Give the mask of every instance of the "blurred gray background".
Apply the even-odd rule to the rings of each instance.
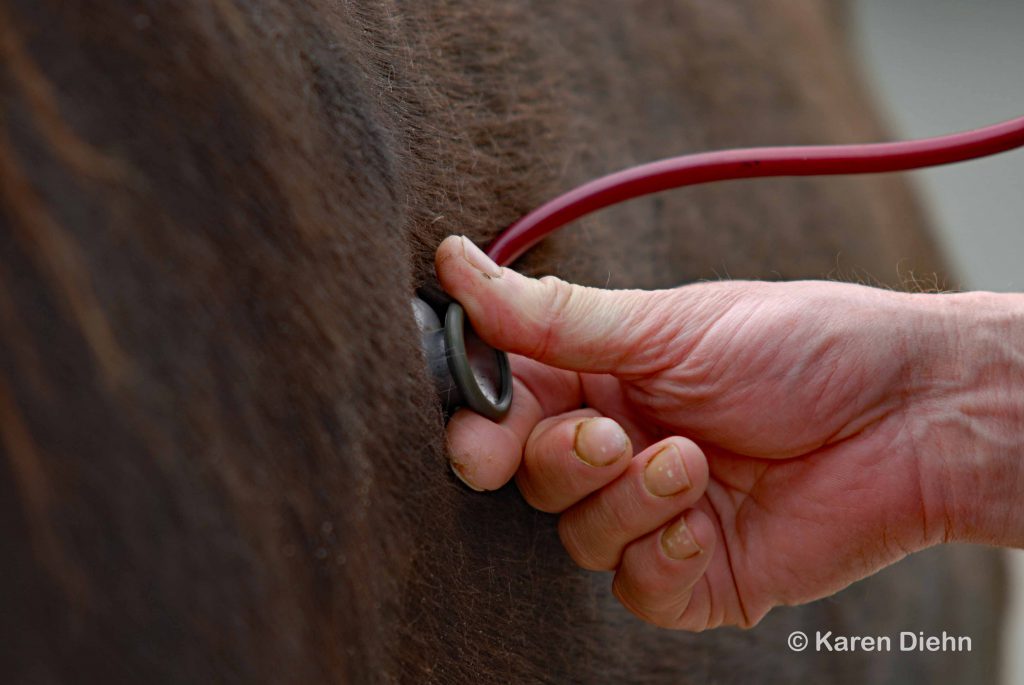
[[[972,128],[1024,114],[1024,0],[854,0],[853,9],[854,30],[867,71],[895,136],[921,137]],[[931,217],[962,281],[948,284],[952,288],[1024,292],[1024,183],[1024,150],[989,159],[912,175],[930,210]],[[1005,634],[1005,683],[1024,684],[1024,551],[1008,552],[1015,582],[1010,624]]]

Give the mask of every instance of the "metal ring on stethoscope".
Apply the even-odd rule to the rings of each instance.
[[[512,399],[512,375],[507,354],[488,345],[475,333],[460,304],[449,300],[438,304],[445,312],[443,326],[433,306],[422,299],[413,298],[414,315],[421,332],[421,344],[425,354],[427,365],[446,416],[451,416],[459,407],[464,407],[495,421],[501,420],[508,412]]]

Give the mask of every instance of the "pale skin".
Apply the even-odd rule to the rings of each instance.
[[[1024,536],[1024,295],[977,293],[936,295],[899,293],[856,285],[814,281],[783,283],[732,281],[695,284],[665,291],[602,290],[577,286],[550,277],[536,280],[497,266],[467,239],[453,236],[441,243],[435,261],[442,286],[463,305],[481,338],[511,353],[516,393],[509,415],[498,424],[464,409],[453,415],[446,430],[453,470],[470,488],[493,491],[513,478],[529,505],[559,515],[559,534],[570,557],[583,568],[614,572],[613,592],[632,613],[659,626],[697,631],[724,625],[753,626],[774,606],[798,604],[825,597],[919,549],[953,540],[1022,547]]]

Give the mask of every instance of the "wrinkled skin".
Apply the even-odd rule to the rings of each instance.
[[[1024,418],[1024,407],[1007,401],[1018,384],[1014,350],[1017,297],[988,294],[911,294],[854,284],[819,281],[775,282],[728,280],[657,290],[583,288],[551,276],[536,280],[495,264],[468,239],[453,235],[439,246],[435,263],[442,286],[463,305],[478,334],[495,348],[508,350],[516,392],[507,415],[498,423],[466,410],[457,411],[446,427],[454,472],[471,488],[494,491],[513,477],[524,499],[539,510],[559,514],[559,534],[568,553],[582,568],[614,572],[613,592],[635,615],[662,627],[701,630],[726,625],[753,626],[774,606],[798,604],[828,596],[919,549],[954,541],[1015,544],[1020,535],[1016,508],[1018,484],[1013,414]],[[964,425],[978,430],[964,440]],[[979,417],[976,406],[993,407]],[[950,419],[962,411],[970,421]]]
[[[513,488],[482,496],[460,485],[446,465],[443,419],[431,393],[408,303],[415,288],[432,280],[431,254],[442,236],[458,231],[482,243],[531,206],[596,174],[670,153],[743,145],[875,140],[884,137],[851,66],[833,5],[801,2],[648,2],[624,10],[617,3],[297,2],[290,0],[143,2],[134,6],[11,0],[0,5],[0,547],[4,561],[0,666],[5,681],[579,682],[951,682],[992,679],[1003,577],[995,555],[968,547],[920,554],[828,601],[774,612],[752,632],[728,629],[697,635],[656,630],[628,615],[611,596],[608,578],[578,570],[560,547],[554,517],[532,511]],[[525,257],[516,267],[591,285],[651,288],[716,277],[866,279],[899,287],[910,277],[952,286],[906,187],[891,177],[745,182],[668,194],[616,208],[568,228]],[[793,628],[873,635],[945,630],[974,637],[972,654],[791,654],[783,640]]]

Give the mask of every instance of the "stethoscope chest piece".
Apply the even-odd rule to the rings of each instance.
[[[475,333],[460,304],[451,300],[439,305],[444,317],[443,325],[436,309],[418,296],[412,302],[414,314],[421,336],[421,344],[434,385],[446,416],[451,416],[459,407],[465,407],[492,420],[500,420],[508,413],[512,399],[512,376],[507,354],[488,345]]]

